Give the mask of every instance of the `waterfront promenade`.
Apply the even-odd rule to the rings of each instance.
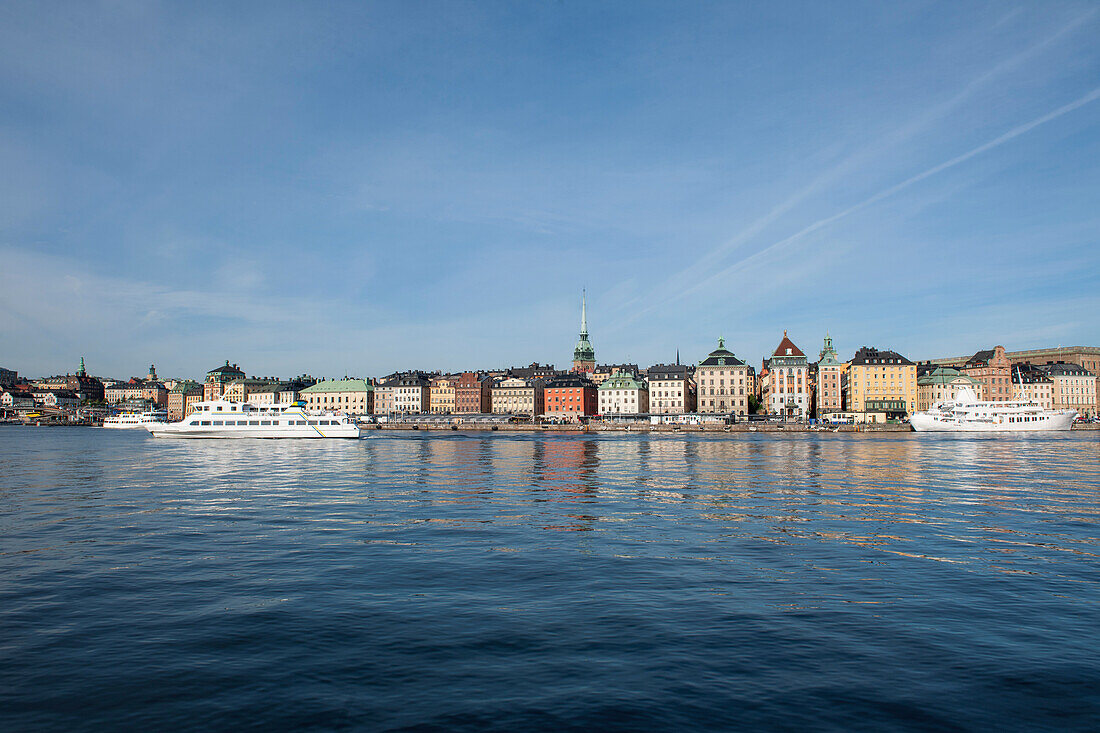
[[[449,432],[456,431],[542,433],[566,432],[571,433],[685,433],[737,433],[774,435],[808,433],[840,433],[851,434],[904,433],[913,432],[909,424],[850,424],[822,427],[796,423],[783,424],[753,423],[741,423],[730,425],[654,425],[643,423],[623,425],[613,424],[491,424],[477,422],[439,423],[364,423],[360,425],[364,431],[400,431]],[[1076,423],[1071,430],[1078,431],[1100,430],[1100,423]]]

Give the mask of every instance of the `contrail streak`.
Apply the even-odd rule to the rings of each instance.
[[[882,151],[900,144],[931,124],[941,119],[972,96],[978,90],[1004,74],[1015,69],[1088,22],[1098,14],[1093,10],[1082,15],[1022,51],[996,64],[964,85],[961,89],[947,99],[929,107],[914,119],[876,142],[861,149],[830,169],[818,175],[809,183],[728,240],[701,256],[698,261],[669,277],[663,284],[666,291],[679,292],[713,272],[723,259],[755,237],[789,211],[833,181]],[[626,320],[631,322],[656,308],[651,299],[638,296],[625,305],[632,306],[639,301],[646,300],[649,305],[633,312]],[[668,301],[663,297],[660,302]]]
[[[947,170],[1016,138],[1040,126],[1071,112],[1100,98],[1100,86],[1087,94],[1036,119],[1020,125],[981,145],[902,181],[867,198],[835,214],[812,223],[801,230],[746,257],[673,297],[669,300],[676,300],[696,292],[717,280],[730,275],[743,266],[822,228],[862,210],[932,176]]]

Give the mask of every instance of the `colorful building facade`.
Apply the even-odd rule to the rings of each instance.
[[[795,419],[809,418],[811,405],[807,357],[788,337],[785,330],[783,337],[764,366],[768,375],[761,377],[762,401],[768,413]]]
[[[594,383],[582,374],[571,374],[546,381],[544,392],[544,414],[549,417],[575,420],[596,414],[598,407],[597,389]]]
[[[697,365],[694,373],[697,395],[697,409],[699,413],[712,414],[731,414],[744,415],[748,414],[748,398],[755,393],[755,373],[753,369],[724,347],[724,338],[718,338],[718,347]]]
[[[845,401],[846,412],[882,414],[885,419],[903,417],[916,411],[917,396],[915,363],[896,352],[869,347],[863,347],[856,352],[849,365],[847,377],[847,393]]]

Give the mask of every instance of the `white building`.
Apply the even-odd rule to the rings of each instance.
[[[673,365],[658,364],[650,367],[647,371],[650,409],[650,414],[681,414],[694,412],[696,404],[695,386],[691,379],[691,370],[689,366],[677,364]]]
[[[491,410],[493,414],[534,415],[542,414],[544,393],[541,380],[527,380],[515,377],[510,377],[500,382],[491,389]]]
[[[649,412],[649,392],[645,383],[626,372],[619,372],[605,379],[599,386],[597,390],[597,408],[598,414],[604,416],[630,414],[640,414]]]

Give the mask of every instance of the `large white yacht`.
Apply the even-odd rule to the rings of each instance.
[[[144,428],[146,425],[165,421],[168,413],[164,410],[150,410],[143,412],[129,411],[110,416],[104,418],[103,427],[113,429],[127,429]]]
[[[347,415],[328,412],[321,414],[307,414],[301,403],[253,405],[222,400],[195,403],[195,410],[182,421],[173,423],[163,422],[147,424],[146,428],[156,437],[209,438],[303,438],[314,439],[337,438],[360,438],[360,430],[355,421]]]
[[[1062,431],[1071,429],[1073,421],[1077,414],[1076,410],[1045,410],[1037,402],[1027,399],[1016,399],[1012,401],[979,401],[973,390],[964,386],[958,393],[955,400],[941,403],[926,411],[913,414],[909,421],[915,431],[986,432]]]

